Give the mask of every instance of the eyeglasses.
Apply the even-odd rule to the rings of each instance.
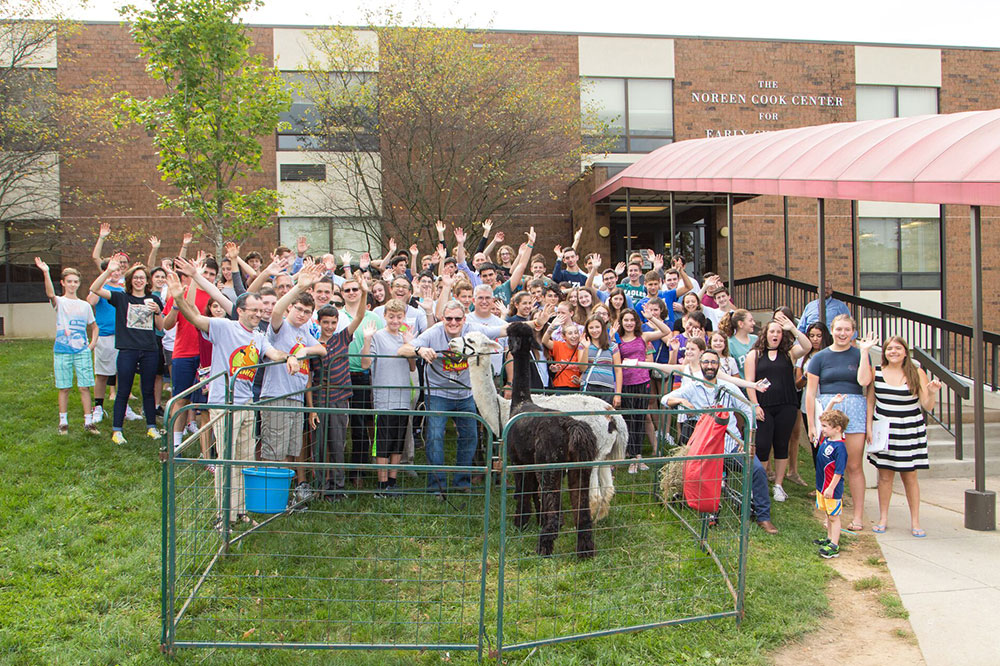
[[[720,365],[719,361],[702,360],[700,365],[711,366],[718,366]]]
[[[351,293],[360,291],[360,289],[358,288],[342,288],[341,292],[347,293]]]
[[[464,316],[460,316],[452,317],[445,316],[444,319],[449,322],[458,322],[464,320]]]
[[[344,302],[342,301],[331,301],[332,304],[336,307],[342,307],[344,306]]]

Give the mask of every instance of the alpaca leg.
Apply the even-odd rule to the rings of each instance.
[[[602,500],[600,472],[600,468],[594,467],[590,469],[589,480],[589,508],[593,520],[599,520],[605,516],[601,513],[602,505]]]
[[[562,470],[548,470],[542,473],[542,487],[541,491],[542,513],[542,527],[539,535],[538,554],[545,556],[553,555],[554,543],[558,534],[559,511],[559,505],[562,476]]]
[[[527,513],[530,509],[526,495],[526,478],[534,474],[514,473],[515,489],[516,509],[514,519],[514,525],[519,530],[523,530],[527,521]]]
[[[607,466],[602,466],[599,471],[602,497],[601,502],[601,510],[598,518],[606,517],[609,513],[611,500],[613,499],[615,492],[611,467]]]
[[[538,525],[542,524],[542,512],[540,492],[540,473],[534,472],[525,474],[526,479],[524,492],[527,499],[530,503],[529,511],[532,511]]]
[[[571,494],[578,498],[576,504],[577,554],[580,559],[592,557],[595,552],[591,513],[589,506],[583,500],[586,492],[585,479],[588,475],[584,469],[575,469],[571,472],[569,480]]]

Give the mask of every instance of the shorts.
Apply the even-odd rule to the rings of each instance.
[[[843,401],[834,407],[835,410],[843,412],[848,416],[849,420],[848,427],[844,430],[845,434],[865,434],[867,426],[867,399],[864,395],[850,394],[846,394]],[[830,402],[835,396],[835,394],[820,394],[819,399],[825,411],[826,407],[827,408]]]
[[[822,509],[828,516],[836,516],[841,514],[842,508],[842,500],[838,498],[836,499],[827,499],[821,491],[816,491],[816,507]]]
[[[374,455],[378,458],[388,458],[393,455],[401,455],[403,451],[408,415],[390,414],[377,414],[375,421],[375,428]]]
[[[109,335],[107,336],[98,336],[96,345],[94,351],[93,372],[97,375],[109,377],[117,376],[117,363],[118,351],[115,345],[115,335]]]
[[[297,411],[261,411],[261,459],[277,461],[284,460],[289,456],[294,457],[301,453],[303,441],[304,408],[302,402],[289,399],[278,399],[268,401],[267,405],[277,407],[294,407]]]
[[[77,353],[54,353],[53,358],[56,389],[68,389],[74,386],[74,372],[76,376],[76,383],[79,388],[88,388],[94,386],[95,380],[92,359],[88,350]]]
[[[198,381],[198,373],[200,361],[200,356],[191,357],[173,358],[171,364],[172,395],[176,396],[195,385]],[[196,391],[187,397],[191,403],[207,403],[207,396],[201,391]]]

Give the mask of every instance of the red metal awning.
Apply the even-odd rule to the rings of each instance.
[[[977,205],[1000,205],[1000,109],[983,111],[831,124],[737,136],[680,141],[657,149],[602,184],[590,198],[594,204],[627,187],[632,190],[798,196],[816,198]]]

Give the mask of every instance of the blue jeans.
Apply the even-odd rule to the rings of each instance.
[[[751,474],[751,513],[757,521],[770,521],[771,498],[770,497],[766,472],[762,464],[754,455],[752,459],[753,468]],[[732,473],[742,475],[742,460],[728,459],[726,465]]]
[[[118,384],[113,416],[113,430],[122,430],[127,406],[127,401],[133,386],[137,368],[140,375],[140,386],[144,413],[147,427],[155,427],[156,412],[154,392],[154,385],[158,367],[158,352],[151,350],[119,350],[117,362],[117,370]]]
[[[436,414],[426,416],[426,454],[429,465],[444,465],[444,437],[447,418],[453,418],[457,432],[456,466],[472,466],[477,442],[478,429],[476,420],[468,417],[452,417]],[[455,399],[432,395],[428,395],[425,405],[426,410],[430,412],[465,412],[478,413],[472,396],[462,399]],[[444,491],[447,486],[446,474],[433,470],[428,476],[428,488],[433,491]],[[453,486],[457,488],[471,488],[471,477],[469,473],[456,473],[453,480]]]

